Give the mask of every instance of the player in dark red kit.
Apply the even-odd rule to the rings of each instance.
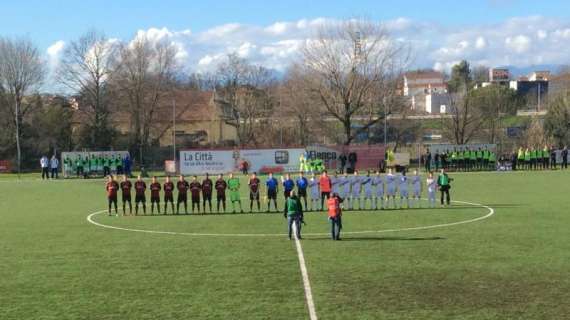
[[[160,197],[161,185],[157,180],[155,176],[152,177],[152,182],[150,186],[151,194],[151,214],[154,214],[154,205],[156,202],[157,211],[159,215],[160,213],[160,207],[159,202],[160,204]]]
[[[197,206],[197,211],[200,212],[200,194],[202,190],[202,187],[200,183],[197,179],[197,176],[193,176],[192,180],[190,184],[190,188],[192,204],[192,212],[195,213],[195,209]]]
[[[223,174],[220,174],[217,179],[215,183],[215,188],[217,192],[217,211],[219,214],[220,210],[220,203],[222,204],[224,213],[226,210],[226,197],[225,192],[227,188],[227,184],[223,177]]]
[[[129,207],[129,213],[132,214],[132,209],[131,194],[132,184],[131,182],[126,175],[123,175],[123,179],[121,183],[120,184],[120,188],[122,191],[122,199],[123,215],[126,215],[126,203],[128,203]]]
[[[206,203],[208,203],[209,207],[209,211],[211,214],[212,210],[212,202],[211,204],[212,196],[213,183],[209,176],[207,172],[205,178],[202,182],[202,189],[203,205],[203,209],[205,213],[206,211]]]
[[[143,181],[141,176],[139,175],[134,185],[135,191],[135,215],[138,215],[139,207],[139,203],[142,203],[143,211],[143,212],[146,216],[146,199],[145,192],[147,187],[145,182]]]
[[[253,208],[253,204],[255,200],[257,203],[257,208],[259,213],[260,211],[260,194],[259,189],[260,181],[257,177],[255,172],[254,172],[249,180],[248,184],[250,191],[250,212],[252,212]]]
[[[183,203],[184,205],[185,214],[188,214],[187,207],[187,193],[190,187],[187,181],[185,180],[183,175],[180,175],[179,180],[177,183],[178,196],[177,203],[177,207],[176,214],[179,214],[179,209],[180,203]]]
[[[107,182],[106,187],[108,202],[108,212],[109,216],[111,216],[111,212],[112,204],[114,204],[115,212],[118,216],[117,197],[117,192],[119,188],[119,184],[115,181],[112,175],[110,175]]]
[[[173,199],[174,183],[171,181],[170,176],[166,176],[166,181],[163,186],[164,192],[164,203],[165,201],[164,210],[164,214],[167,214],[168,203],[170,202],[171,204],[173,214],[175,212]]]

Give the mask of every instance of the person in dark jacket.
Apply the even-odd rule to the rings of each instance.
[[[446,203],[448,207],[449,206],[451,201],[450,198],[450,194],[449,190],[451,189],[450,182],[453,181],[447,174],[444,169],[441,169],[440,174],[438,177],[437,183],[441,192],[441,205],[444,206],[444,196],[445,196]]]
[[[295,232],[297,239],[301,239],[301,225],[303,222],[303,210],[301,202],[297,195],[295,191],[291,191],[291,195],[285,200],[284,216],[287,220],[288,224],[288,234],[290,241],[292,238],[293,228],[295,228]]]

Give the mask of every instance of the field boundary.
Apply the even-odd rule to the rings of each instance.
[[[91,213],[87,216],[86,220],[90,223],[99,227],[123,231],[135,232],[155,234],[178,235],[200,237],[234,237],[238,238],[251,237],[285,237],[288,235],[284,233],[264,233],[254,234],[230,233],[226,234],[212,233],[191,233],[155,230],[137,229],[108,225],[94,221],[92,217],[107,212],[107,210],[102,210]],[[343,231],[343,234],[347,235],[354,234],[367,234],[390,233],[406,231],[412,231],[433,229],[442,228],[477,222],[487,219],[494,215],[495,211],[493,208],[486,205],[464,201],[454,200],[453,203],[464,204],[487,209],[489,211],[486,215],[475,218],[448,223],[424,226],[409,227],[393,229],[372,230],[358,231]],[[329,236],[329,233],[305,233],[304,236],[314,237]],[[387,211],[396,213],[401,212],[400,210]]]

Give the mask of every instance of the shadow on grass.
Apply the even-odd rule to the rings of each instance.
[[[381,236],[369,237],[342,237],[341,242],[342,241],[429,241],[442,240],[446,240],[446,238],[440,237],[413,237],[395,236],[391,237]],[[330,237],[312,237],[310,238],[306,238],[306,240],[331,240]],[[342,232],[341,235],[342,236]]]

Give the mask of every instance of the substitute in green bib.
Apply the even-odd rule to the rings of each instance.
[[[525,169],[528,170],[530,169],[531,163],[531,152],[527,147],[524,153],[524,157]]]

